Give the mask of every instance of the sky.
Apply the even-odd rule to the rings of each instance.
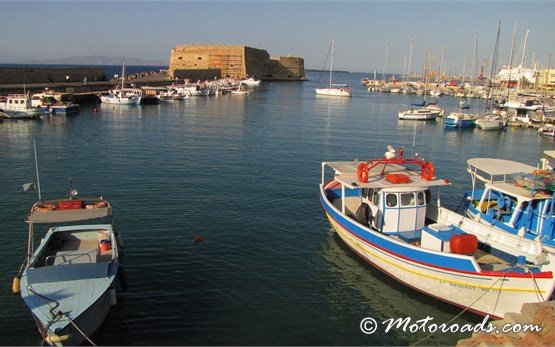
[[[271,56],[290,55],[305,58],[305,68],[320,70],[324,63],[331,41],[335,39],[334,69],[355,72],[372,72],[376,67],[380,72],[384,69],[386,48],[389,44],[387,64],[387,73],[402,73],[408,65],[411,38],[413,42],[412,72],[422,72],[428,50],[432,51],[432,70],[439,67],[441,46],[444,45],[443,69],[454,74],[462,72],[465,58],[467,75],[470,70],[473,54],[474,34],[478,39],[477,57],[479,67],[487,59],[491,60],[495,44],[498,21],[502,20],[500,42],[500,64],[507,64],[516,19],[515,61],[520,63],[526,30],[530,30],[526,47],[526,65],[531,66],[533,57],[540,65],[547,66],[555,48],[555,1],[456,1],[452,0],[434,1],[318,1],[314,0],[296,1],[153,1],[0,1],[1,12],[0,29],[2,36],[0,51],[0,63],[22,63],[33,60],[47,60],[87,55],[122,56],[169,61],[170,49],[181,43],[236,44],[265,49]],[[550,64],[555,67],[555,56]]]

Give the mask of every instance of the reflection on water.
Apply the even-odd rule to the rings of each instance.
[[[364,261],[344,244],[340,237],[330,229],[325,242],[322,246],[322,255],[329,270],[328,276],[333,279],[332,284],[326,288],[329,304],[334,310],[341,311],[357,303],[360,307],[353,308],[362,315],[359,320],[365,317],[371,317],[380,322],[393,318],[400,318],[411,317],[412,322],[429,316],[433,318],[433,322],[438,324],[447,323],[461,311],[408,288],[390,278]],[[404,332],[399,329],[399,331],[392,331],[383,338],[391,339],[398,344],[410,344],[427,335],[423,332],[416,333]],[[432,344],[453,345],[465,334],[453,334],[447,333],[434,336],[422,344],[427,345]],[[478,317],[470,314],[457,319],[453,323],[459,324],[474,323]]]

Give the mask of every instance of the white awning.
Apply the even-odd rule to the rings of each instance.
[[[492,176],[501,175],[526,174],[531,174],[536,168],[536,167],[509,160],[490,158],[472,158],[467,161],[468,165],[486,173]]]

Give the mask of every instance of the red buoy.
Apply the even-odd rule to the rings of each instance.
[[[203,239],[200,235],[196,235],[194,239],[194,242],[198,243],[203,241]]]

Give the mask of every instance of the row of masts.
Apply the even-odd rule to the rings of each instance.
[[[432,77],[430,81],[434,80],[438,84],[447,80],[457,79],[462,80],[461,84],[464,85],[467,77],[466,71],[467,57],[464,55],[462,73],[458,76],[451,73],[453,69],[453,57],[451,60],[451,66],[447,74],[447,64],[444,59],[445,55],[445,46],[442,42],[440,49],[440,57],[438,63],[437,70],[430,70],[434,57],[430,49],[426,49],[426,55],[425,70],[429,70],[431,76],[415,75],[412,69],[414,41],[411,37],[407,65],[407,53],[404,57],[403,72],[401,78],[401,82],[411,82],[412,78],[419,78],[423,80],[427,77]],[[518,19],[515,20],[508,62],[509,78],[505,81],[508,85],[516,76],[511,76],[514,68],[525,69],[527,64],[526,57],[526,48],[530,30],[526,30],[521,49],[519,47],[520,56],[520,60],[519,64],[515,66],[515,43]],[[476,42],[477,38],[477,33],[473,39],[475,39],[470,80],[486,78],[484,71],[487,70],[487,65],[490,65],[492,69],[499,65],[499,46],[497,41],[493,54],[493,58],[485,58],[478,74],[478,63]],[[381,78],[382,83],[386,81],[388,67],[389,43],[386,44],[385,55]],[[532,70],[536,71],[539,65],[541,67],[540,60],[536,61],[535,52],[532,53]],[[523,79],[521,75],[516,81],[517,83],[516,89],[521,90]],[[493,81],[495,73],[491,73],[489,77],[489,81]],[[374,70],[374,81],[376,81],[377,73],[376,67]],[[551,54],[549,64],[544,68],[551,69]],[[499,21],[498,30],[498,38],[500,30],[501,21]]]

